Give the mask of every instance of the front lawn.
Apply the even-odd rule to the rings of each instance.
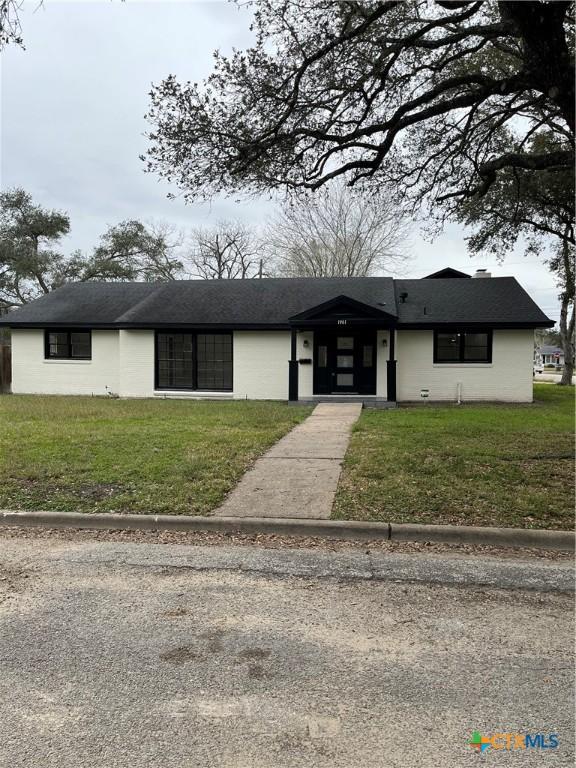
[[[95,512],[126,512],[182,514],[204,514],[215,508],[239,479],[252,461],[306,416],[311,410],[270,402],[213,402],[158,400],[107,400],[102,398],[6,395],[0,397],[0,508]]]
[[[417,406],[388,411],[364,411],[355,429],[345,462],[333,514],[335,518],[408,522],[573,529],[574,518],[574,388],[547,384],[536,384],[534,405],[475,405]]]

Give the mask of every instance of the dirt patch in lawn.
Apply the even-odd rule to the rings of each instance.
[[[112,498],[113,496],[129,492],[135,489],[126,486],[107,483],[86,483],[76,484],[72,487],[64,482],[59,483],[57,479],[49,479],[42,477],[22,477],[9,476],[4,480],[19,489],[23,496],[35,497],[39,494],[49,497],[66,491],[71,492],[80,499],[98,501]]]

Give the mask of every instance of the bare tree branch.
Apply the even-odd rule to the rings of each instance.
[[[291,277],[298,276],[328,277],[339,276],[362,276],[385,273],[399,273],[408,259],[405,247],[408,231],[408,223],[400,207],[389,198],[378,196],[370,198],[353,192],[343,184],[337,184],[323,190],[312,197],[308,195],[289,201],[270,223],[266,233],[267,248],[280,274]]]
[[[188,261],[188,268],[192,276],[208,279],[245,279],[264,275],[263,260],[264,256],[262,243],[254,231],[240,222],[220,221],[211,227],[202,227],[194,229],[192,235],[193,246]]]

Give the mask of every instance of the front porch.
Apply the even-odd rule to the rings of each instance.
[[[395,355],[396,333],[396,317],[378,308],[341,296],[290,319],[291,329],[291,354],[289,364],[289,401],[310,404],[321,402],[360,402],[365,407],[385,408],[392,407],[396,400],[396,362]]]
[[[289,404],[313,406],[322,403],[361,403],[363,408],[386,409],[397,408],[397,403],[386,398],[375,395],[314,395],[309,398],[301,398],[296,401],[289,401]]]

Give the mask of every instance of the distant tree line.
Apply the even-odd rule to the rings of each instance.
[[[137,220],[127,220],[109,227],[90,252],[84,253],[78,250],[64,254],[61,241],[70,231],[70,217],[62,211],[46,209],[34,203],[30,194],[21,189],[13,189],[0,194],[0,313],[27,303],[69,282],[80,282],[98,280],[172,280],[182,269],[182,261],[176,256],[179,243],[171,239],[172,231],[165,225],[146,225]]]

